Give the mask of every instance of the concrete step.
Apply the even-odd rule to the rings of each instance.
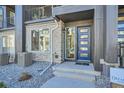
[[[79,73],[67,72],[55,71],[53,72],[55,76],[60,77],[69,78],[81,80],[90,82],[94,82],[95,80],[95,75],[81,74]]]
[[[40,87],[43,88],[95,88],[95,83],[93,82],[88,82],[76,79],[62,77],[58,77],[56,76],[54,77],[49,80],[44,84]]]
[[[72,73],[85,74],[98,76],[102,74],[101,73],[97,71],[91,70],[86,70],[88,69],[84,70],[86,69],[80,69],[70,68],[66,68],[62,67],[64,68],[60,67],[54,67],[53,65],[53,70],[56,71],[63,72],[67,73],[65,72],[71,73],[72,71]]]

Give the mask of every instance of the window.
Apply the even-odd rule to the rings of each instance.
[[[124,42],[124,10],[123,12],[124,9],[119,9],[119,13],[118,22],[118,42]]]
[[[32,11],[32,19],[34,20],[39,19],[44,17],[44,7],[35,7],[37,8],[33,8]]]
[[[66,47],[66,57],[67,59],[71,59],[72,57],[72,60],[75,56],[75,45],[74,47],[75,39],[74,41],[75,37],[75,30],[74,29],[76,28],[69,27],[67,28],[66,29],[66,43],[65,41]]]
[[[42,30],[32,30],[32,50],[35,51],[49,51],[50,41],[49,43],[50,36],[49,29],[44,29]]]
[[[11,11],[9,11],[9,19],[8,17],[9,23],[10,25],[14,25],[14,19],[15,13]]]
[[[3,36],[2,38],[3,42],[3,46],[1,47],[9,48],[13,48],[14,46],[14,35],[10,35],[6,36]]]
[[[0,28],[2,28],[3,20],[3,11],[1,7],[0,8]]]
[[[36,51],[39,50],[39,32],[34,30],[32,32],[32,50]]]
[[[10,34],[12,35],[3,35],[2,38],[2,53],[14,53],[15,44],[14,39],[14,34]]]
[[[7,36],[3,36],[2,38],[3,42],[3,46],[1,47],[7,47]]]
[[[27,7],[27,9],[25,9],[26,16],[25,17],[26,22],[27,21],[40,19],[44,18],[48,18],[48,17],[52,16],[52,6],[50,5],[40,5],[42,6],[37,6]]]
[[[118,42],[124,42],[124,19],[120,19],[119,21],[118,19]],[[119,18],[120,18],[120,17],[119,16]]]

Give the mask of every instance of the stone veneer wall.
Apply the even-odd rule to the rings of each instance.
[[[61,60],[62,62],[65,61],[65,24],[62,22],[61,21],[62,28],[61,41]]]
[[[57,59],[54,55],[54,62],[57,63],[61,63],[63,60],[62,61],[63,57],[63,51],[64,53],[63,48],[64,50],[63,45],[62,40],[63,42],[62,38],[63,24],[62,20],[61,22],[60,20],[58,29],[55,30],[53,34],[53,53],[56,55],[58,55],[58,57]]]
[[[36,23],[27,24],[26,27],[26,50],[27,52],[31,52],[33,56],[33,60],[38,61],[50,61],[50,51],[46,52],[36,51],[32,51],[31,48],[31,30],[36,30],[49,28],[50,30],[56,27],[56,25],[54,21],[50,21],[46,22],[42,22]],[[60,21],[57,23],[59,24],[57,29],[55,29],[55,31],[53,33],[53,54],[54,54],[58,55],[58,58],[54,57],[56,56],[54,55],[53,61],[56,63],[61,63],[61,40],[62,26],[62,22]]]

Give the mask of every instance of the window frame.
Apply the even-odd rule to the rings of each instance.
[[[11,46],[11,41],[10,37],[11,38],[12,35],[13,39],[14,40],[15,38],[13,34],[8,34],[10,35],[5,35],[1,36],[2,38],[2,48],[14,48],[15,46],[13,43]],[[3,42],[4,39],[6,42]],[[12,41],[14,43],[16,42],[14,41]],[[5,45],[5,46],[4,47],[4,45]]]
[[[8,42],[7,39],[8,41],[8,36],[2,36],[2,48],[9,48],[8,46]],[[5,39],[5,43],[4,41]]]
[[[66,29],[65,32],[65,37],[64,35],[65,41],[65,47],[64,45],[65,49],[64,53],[65,51],[65,59],[68,60],[75,60],[76,58],[76,43],[75,45],[76,41],[76,33],[77,35],[76,31],[76,27],[74,26],[68,26],[64,28]],[[70,28],[74,30],[73,33],[74,31],[74,58],[68,58],[67,55],[67,36],[66,32],[67,34],[66,30]]]
[[[3,27],[4,15],[3,7],[0,6],[0,10],[2,11],[2,21],[1,19],[2,24],[0,28],[4,28]]]
[[[51,40],[51,32],[50,28],[43,28],[41,29],[31,29],[31,35],[30,33],[31,37],[31,42],[30,47],[31,45],[30,50],[31,52],[38,53],[50,53],[51,47],[50,49],[51,45],[51,42],[50,44]],[[32,35],[32,31],[35,31],[33,30],[37,31],[38,30],[38,32],[43,31],[41,30],[46,30],[47,29],[49,32],[48,37],[49,35],[49,39],[48,42],[49,40],[48,51],[40,50],[41,49],[37,50],[32,50],[32,38],[33,40]],[[39,44],[39,46],[40,46],[40,45]]]
[[[15,23],[14,19],[15,17],[15,13],[13,11],[9,10],[9,18],[8,16],[9,20],[9,24],[12,25],[16,24]]]

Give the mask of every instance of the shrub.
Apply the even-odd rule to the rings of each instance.
[[[31,76],[33,75],[28,74],[27,72],[23,72],[22,74],[21,72],[21,75],[19,79],[19,81],[23,81],[28,80],[33,77]]]
[[[7,88],[5,84],[3,83],[5,82],[0,82],[0,88]]]

